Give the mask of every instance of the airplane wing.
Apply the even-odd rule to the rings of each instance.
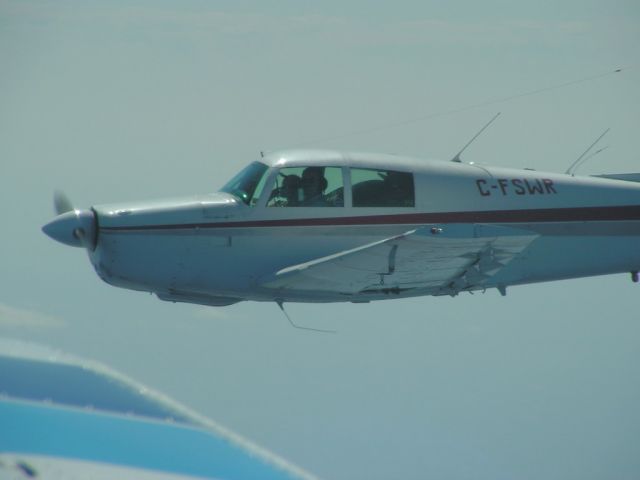
[[[0,338],[0,479],[16,479],[169,480],[224,479],[315,480],[315,476],[208,418],[193,411],[166,396],[103,365],[74,357],[34,344]]]
[[[336,291],[349,295],[364,293],[392,293],[415,288],[432,289],[434,294],[455,294],[461,291],[482,288],[499,271],[519,254],[538,236],[534,232],[514,228],[475,224],[470,225],[425,226],[401,234],[356,248],[282,269],[261,285],[277,289]]]

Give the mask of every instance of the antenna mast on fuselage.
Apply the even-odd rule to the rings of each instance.
[[[498,112],[486,125],[484,125],[480,131],[476,133],[476,135],[468,141],[465,145],[450,161],[460,163],[461,161],[460,156],[475,139],[492,123],[496,120],[496,119],[501,113],[502,112]]]
[[[564,173],[574,176],[575,172],[580,165],[590,158],[608,148],[608,146],[602,148],[598,150],[588,157],[584,158],[590,150],[609,132],[610,128],[607,128],[580,156],[579,156]]]

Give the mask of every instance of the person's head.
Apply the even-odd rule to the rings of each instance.
[[[324,168],[320,167],[308,167],[303,171],[301,182],[305,200],[311,199],[320,195],[326,189],[327,183],[326,179],[324,177]]]

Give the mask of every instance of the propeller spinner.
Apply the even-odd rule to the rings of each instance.
[[[58,216],[42,227],[42,231],[54,240],[70,246],[83,247],[91,250],[95,249],[97,241],[97,232],[95,214],[92,210],[80,210],[74,209],[69,199],[61,192],[55,192],[54,197],[54,208]]]

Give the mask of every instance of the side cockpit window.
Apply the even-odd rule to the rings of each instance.
[[[311,166],[309,167],[289,167],[280,169],[276,177],[267,203],[267,207],[344,207],[344,185],[342,175],[342,169],[338,167],[321,167]]]
[[[413,174],[409,173],[389,170],[366,169],[352,168],[351,173],[352,194],[353,204],[354,207],[415,207],[415,202],[414,183]]]

